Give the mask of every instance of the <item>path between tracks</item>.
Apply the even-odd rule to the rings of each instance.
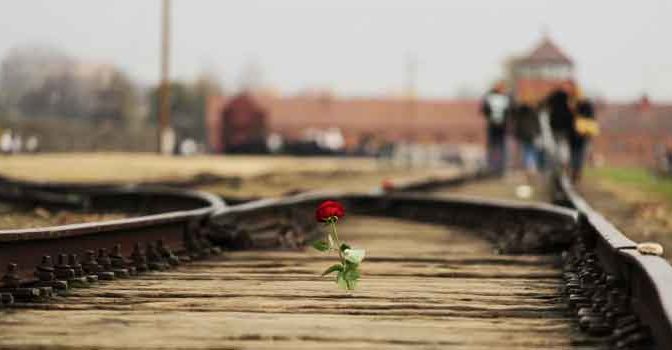
[[[168,272],[156,272],[134,279],[100,284],[92,289],[74,289],[70,295],[45,304],[23,305],[24,309],[0,310],[0,348],[13,349],[97,348],[102,349],[149,348],[232,349],[446,349],[580,349],[596,348],[591,340],[577,331],[558,291],[561,277],[553,256],[502,256],[493,254],[489,243],[464,230],[401,220],[364,217],[347,217],[340,227],[341,234],[355,246],[368,248],[359,290],[350,295],[338,289],[332,280],[317,275],[336,259],[314,251],[296,252],[262,251],[230,252],[214,259],[193,263]]]

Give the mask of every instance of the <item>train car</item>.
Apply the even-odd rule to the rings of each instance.
[[[221,152],[226,153],[249,154],[268,153],[266,142],[268,134],[268,118],[267,113],[248,93],[241,93],[230,100],[223,109],[221,115],[221,131],[220,135],[221,139]]]

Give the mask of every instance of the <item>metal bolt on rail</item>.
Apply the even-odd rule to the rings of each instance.
[[[73,269],[75,273],[75,277],[86,283],[86,284],[82,286],[86,286],[90,284],[98,281],[98,275],[87,275],[83,268],[83,267],[79,261],[77,254],[70,254],[68,257],[68,262],[69,266]]]
[[[191,259],[201,259],[205,258],[210,254],[203,247],[201,242],[194,235],[192,230],[188,229],[184,231],[184,237],[183,237],[185,244],[186,248]]]
[[[159,253],[156,248],[154,244],[149,241],[146,245],[146,253],[147,257],[148,265],[151,270],[155,270],[162,271],[167,270],[170,266]]]
[[[69,263],[68,254],[59,254],[58,263],[55,267],[55,275],[57,279],[67,281],[70,287],[85,287],[90,285],[85,276],[77,276],[75,269]]]
[[[110,258],[113,270],[119,277],[123,276],[124,277],[137,275],[137,272],[134,266],[132,266],[132,261],[128,260],[122,255],[121,250],[121,244],[116,244],[113,248]]]
[[[36,268],[35,275],[39,280],[36,284],[37,287],[50,287],[56,290],[64,291],[68,289],[68,285],[67,281],[57,280],[55,274],[55,268],[54,268],[51,256],[47,255],[44,255],[40,264]]]
[[[14,263],[10,263],[7,267],[7,272],[2,278],[3,288],[0,288],[0,292],[12,295],[13,299],[23,301],[35,301],[41,299],[43,296],[48,297],[47,292],[52,289],[47,287],[43,288],[22,287],[22,281],[19,275],[19,270],[18,265]]]
[[[139,273],[148,271],[149,269],[147,262],[147,258],[142,249],[140,243],[134,243],[134,249],[131,255],[131,259],[134,266],[137,272]]]
[[[58,263],[55,265],[54,270],[55,277],[60,280],[64,280],[67,281],[71,280],[75,278],[75,273],[73,269],[67,264],[67,254],[59,254],[58,259]]]
[[[98,251],[98,255],[97,260],[99,264],[105,272],[111,272],[115,277],[120,278],[125,278],[129,277],[129,272],[125,269],[115,269],[113,266],[112,260],[108,253],[106,248],[100,248]]]
[[[81,264],[85,272],[90,275],[97,275],[99,280],[114,280],[115,278],[113,273],[108,271],[108,272],[104,271],[102,267],[96,259],[95,251],[91,250],[86,250],[86,256],[85,261]]]
[[[21,287],[22,283],[18,273],[19,272],[18,265],[14,263],[10,263],[7,267],[7,271],[0,281],[2,282],[3,286],[0,290],[0,293],[11,295],[13,300],[32,301],[39,299],[41,295],[39,288],[29,288]]]
[[[205,233],[206,228],[197,228],[193,231],[196,238],[198,240],[199,240],[202,247],[207,250],[209,256],[210,255],[218,255],[222,253],[221,248],[218,247],[212,244]]]
[[[168,246],[164,243],[163,239],[159,239],[158,241],[157,239],[156,245],[158,252],[171,266],[176,266],[180,264],[180,258],[174,254],[173,253],[169,246]]]

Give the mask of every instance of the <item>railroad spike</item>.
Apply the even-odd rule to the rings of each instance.
[[[196,237],[201,243],[201,245],[208,253],[208,255],[218,255],[222,253],[221,248],[217,247],[218,246],[213,245],[207,237],[207,235],[204,235],[203,232],[204,228],[198,229],[198,228],[194,230]]]
[[[205,251],[202,246],[201,242],[197,239],[194,234],[192,234],[190,229],[185,229],[183,236],[184,242],[189,255],[192,260],[199,259],[206,257],[207,255]]]
[[[110,271],[112,267],[112,263],[110,257],[108,256],[107,249],[105,248],[99,248],[98,253],[97,259],[97,263],[101,266],[102,270],[106,271]]]
[[[142,249],[140,243],[134,243],[134,249],[131,255],[131,259],[136,270],[139,273],[148,271],[149,269],[147,262],[147,258]]]
[[[97,262],[95,252],[92,250],[86,250],[86,256],[85,260],[82,265],[84,270],[89,275],[97,275],[99,280],[114,280],[114,273],[104,271],[101,265]]]
[[[60,280],[56,280],[55,271],[53,264],[52,259],[50,255],[44,255],[40,264],[36,268],[35,275],[39,280],[36,284],[37,287],[48,287],[55,290],[63,291],[69,289],[67,281]],[[50,292],[45,291],[42,293],[46,296]]]
[[[55,279],[54,272],[54,268],[52,262],[51,256],[45,254],[42,258],[41,263],[36,268],[35,276],[41,281],[45,282],[47,281],[51,281]]]
[[[75,271],[67,263],[67,254],[59,254],[58,259],[58,264],[54,266],[55,271],[54,271],[56,279],[64,280],[68,281],[75,278]]]
[[[115,277],[125,278],[129,276],[128,270],[122,268],[115,271],[114,266],[113,268],[112,260],[108,253],[106,248],[101,248],[98,250],[98,254],[97,261],[98,263],[106,274],[111,274]]]
[[[66,280],[71,287],[85,287],[89,286],[89,282],[87,280],[85,276],[77,276],[77,272],[73,266],[68,263],[71,261],[77,263],[76,259],[74,260],[68,258],[70,257],[66,254],[59,254],[58,263],[55,267],[55,272],[56,278],[62,280]],[[79,265],[77,269],[81,269],[81,265]]]
[[[7,272],[2,278],[2,282],[5,288],[19,288],[21,284],[21,280],[18,273],[18,265],[15,263],[9,263],[7,267]]]
[[[171,266],[176,266],[180,264],[180,258],[173,254],[172,250],[164,243],[163,239],[159,239],[158,241],[157,239],[156,245],[158,252]]]
[[[70,254],[68,257],[68,263],[70,267],[74,270],[75,274],[75,278],[82,281],[86,283],[86,284],[82,286],[87,286],[91,283],[98,282],[98,276],[93,274],[87,275],[79,261],[77,254]]]
[[[126,275],[122,277],[133,276],[138,274],[134,266],[132,266],[132,261],[127,260],[122,254],[121,249],[121,244],[116,244],[113,248],[112,253],[110,257],[113,270],[118,277],[125,274]]]
[[[149,241],[146,245],[146,252],[149,269],[154,270],[163,271],[168,269],[169,265],[159,253],[156,249],[155,245]]]
[[[39,288],[27,287],[21,287],[22,283],[21,279],[18,274],[19,270],[17,263],[9,263],[7,267],[7,271],[1,280],[3,286],[0,290],[0,293],[7,295],[11,295],[12,300],[31,301],[39,300],[41,297],[41,293]]]

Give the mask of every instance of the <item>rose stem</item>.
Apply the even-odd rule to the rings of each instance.
[[[341,261],[344,266],[345,264],[345,259],[342,254],[340,247],[341,246],[339,238],[337,232],[336,225],[337,219],[333,218],[329,221],[329,222],[331,226],[334,240],[336,242],[338,254]]]

